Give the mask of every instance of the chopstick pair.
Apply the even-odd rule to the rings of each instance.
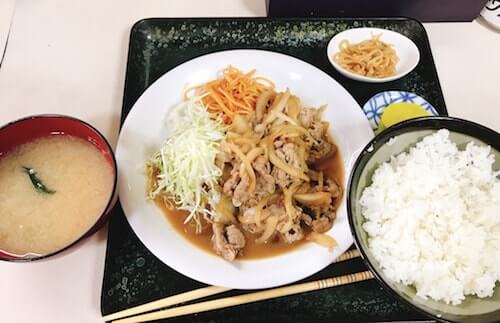
[[[117,323],[131,323],[144,322],[202,312],[233,306],[264,300],[322,289],[337,286],[353,283],[374,278],[370,271],[367,271],[351,274],[288,286],[223,298],[167,309],[163,309],[167,307],[209,296],[225,292],[230,290],[229,288],[210,286],[179,294],[111,314],[104,316],[102,320]],[[334,261],[340,262],[359,257],[360,255],[357,249],[346,251]],[[164,310],[156,311],[160,309]]]

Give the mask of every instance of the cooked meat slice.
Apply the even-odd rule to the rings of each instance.
[[[317,141],[321,140],[325,137],[327,129],[327,123],[324,123],[318,120],[316,121],[317,120],[313,121],[308,129],[309,132],[313,138]]]
[[[236,249],[240,249],[244,248],[246,242],[243,233],[234,225],[230,225],[225,228],[226,229],[226,233],[229,244],[233,246]]]
[[[304,238],[304,234],[302,229],[299,224],[297,224],[293,226],[292,227],[288,232],[281,234],[281,236],[285,242],[290,243],[301,240]]]
[[[336,151],[336,146],[329,141],[325,135],[325,139],[316,140],[312,146],[307,157],[307,163],[310,164],[323,160],[333,155]]]
[[[248,191],[249,187],[249,183],[250,181],[249,177],[245,172],[241,177],[241,179],[234,190],[232,200],[232,202],[235,207],[239,207],[240,206],[251,198],[252,194]]]
[[[255,218],[256,212],[255,207],[250,207],[241,212],[240,213],[240,222],[244,224],[246,223],[250,223],[255,222]]]
[[[327,135],[328,125],[327,123],[321,121],[320,109],[312,108],[303,108],[299,114],[299,120],[303,127],[307,129],[313,139],[309,144],[312,146],[308,155],[307,163],[313,163],[331,156],[336,150],[335,145],[329,140]]]
[[[325,182],[326,185],[324,185],[324,190],[329,192],[331,193],[333,198],[336,198],[342,195],[342,189],[335,180],[331,179],[327,179]]]
[[[213,231],[212,242],[213,247],[217,254],[224,258],[226,260],[231,261],[235,259],[237,255],[238,251],[229,244],[225,236],[224,232],[224,228],[222,224],[215,224],[215,222],[212,226]]]
[[[290,176],[284,171],[283,170],[276,167],[273,167],[271,174],[273,177],[277,185],[282,189],[287,188],[292,182],[292,180]]]
[[[272,204],[269,208],[273,215],[275,214],[278,215],[278,219],[279,223],[276,229],[280,234],[282,240],[288,243],[303,239],[304,235],[303,231],[300,225],[303,213],[302,208],[294,206],[291,222],[292,220],[292,224],[290,227],[290,219],[282,202],[279,204]]]
[[[266,158],[262,156],[258,156],[252,163],[253,168],[261,175],[268,174],[270,173],[270,167],[269,163]]]
[[[257,186],[256,191],[262,190],[266,192],[271,194],[275,192],[275,182],[274,177],[270,175],[270,171],[271,167],[267,159],[262,156],[258,156],[252,163],[253,168],[257,171]]]
[[[295,144],[293,143],[286,143],[282,146],[278,148],[276,151],[277,156],[287,163],[295,167],[300,167],[300,158],[298,154],[298,150]]]
[[[264,157],[260,156],[255,159],[252,164],[253,168],[257,171],[256,178],[256,188],[254,192],[248,192],[250,178],[246,173],[243,174],[239,182],[234,189],[232,201],[235,207],[239,207],[247,202],[251,202],[246,206],[253,206],[258,203],[263,196],[274,193],[275,191],[275,182],[274,177],[270,175],[270,165]],[[224,186],[224,190],[226,190],[226,185],[233,185],[233,183],[226,184]]]
[[[278,139],[274,144],[277,157],[281,159],[285,162],[294,167],[299,168],[300,166],[300,157],[299,157],[296,145],[293,143],[284,143]],[[287,188],[293,181],[290,175],[281,169],[277,167],[273,167],[271,174],[274,178],[277,185],[282,189]]]
[[[240,222],[245,230],[251,233],[257,233],[258,231],[256,226],[255,223],[254,225],[256,212],[255,211],[255,207],[250,207],[245,209],[240,212],[241,216],[239,217],[240,221]],[[242,207],[239,208],[242,209]]]
[[[331,229],[333,225],[333,220],[326,216],[320,216],[320,217],[313,220],[311,226],[312,230],[319,233],[323,233]]]
[[[278,218],[278,223],[276,229],[278,231],[282,233],[283,233],[283,228],[288,220],[288,216],[285,209],[282,198],[281,200],[277,200],[275,203],[268,205],[266,209],[265,210],[271,215],[277,216]]]
[[[302,208],[304,213],[311,218],[310,224],[303,220],[305,223],[311,227],[314,232],[323,233],[331,229],[332,226],[336,217],[336,211],[333,203],[331,203],[327,206],[320,206],[310,207],[312,206]]]
[[[311,217],[312,221],[320,216],[320,208],[318,207],[314,207],[302,206],[303,212]]]
[[[334,206],[334,204],[330,204],[326,209],[324,208],[322,209],[323,215],[330,219],[333,222],[336,218],[336,209]]]
[[[303,108],[299,114],[299,121],[304,128],[308,129],[309,132],[314,139],[318,140],[323,138],[327,130],[326,123],[321,122],[320,109],[310,108]]]
[[[236,187],[240,179],[239,171],[239,167],[235,167],[238,165],[235,165],[231,171],[229,179],[226,180],[223,187],[223,191],[227,196],[231,196],[233,195],[233,191]]]
[[[306,225],[311,226],[313,219],[310,215],[305,212],[302,212],[300,218],[300,220],[304,222]]]
[[[270,215],[277,215],[279,220],[281,220],[284,218],[286,218],[286,213],[285,208],[282,202],[282,201],[279,200],[274,203],[269,205],[266,209],[267,210],[272,214]]]
[[[255,206],[266,196],[270,194],[274,193],[275,186],[273,185],[272,187],[267,183],[259,176],[257,178],[257,182],[255,191],[251,193],[247,192],[236,195],[236,189],[235,192],[235,197],[238,197],[241,203],[239,206],[240,214],[244,214],[245,211]]]
[[[319,121],[313,121],[311,126],[308,130],[314,140],[312,142],[311,148],[308,156],[307,163],[313,163],[325,159],[329,157],[336,152],[336,146],[332,143],[327,134],[327,124]]]
[[[303,107],[300,112],[298,117],[299,121],[304,128],[310,128],[313,121],[316,121],[320,119],[319,112],[319,110],[314,108],[307,108]]]
[[[223,224],[214,223],[212,226],[213,231],[212,242],[213,247],[216,253],[228,261],[233,261],[236,257],[238,253],[245,245],[245,240],[243,234],[233,224],[225,228]]]
[[[259,201],[256,197],[252,195],[253,196],[239,206],[239,214],[242,215],[248,210],[251,208],[255,207],[258,203]]]
[[[257,178],[255,194],[259,196],[259,201],[261,197],[270,194],[274,193],[276,189],[275,179],[269,174],[267,174],[263,176],[257,176]]]
[[[270,166],[264,157],[258,157],[253,161],[252,165],[256,172],[256,187],[254,192],[248,192],[249,184],[249,179],[248,175],[244,174],[234,190],[232,201],[235,206],[240,208],[240,214],[242,214],[249,208],[253,207],[265,196],[274,193],[276,188],[275,185],[275,179],[270,174]]]

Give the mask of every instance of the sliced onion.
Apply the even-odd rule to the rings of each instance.
[[[278,217],[275,215],[271,215],[273,216],[268,217],[265,223],[265,229],[263,233],[259,238],[254,241],[257,243],[263,243],[265,242],[272,236],[276,229],[276,227],[278,223]]]
[[[256,119],[259,124],[262,120],[265,112],[265,110],[269,102],[275,95],[274,91],[269,90],[262,93],[258,98],[256,104]]]
[[[229,142],[228,146],[238,157],[241,161],[243,166],[247,173],[250,179],[249,189],[250,193],[255,191],[256,183],[256,176],[254,172],[253,168],[243,152],[235,145]]]
[[[292,95],[289,100],[288,103],[288,108],[287,115],[292,119],[297,122],[298,120],[298,116],[300,112],[301,108],[300,99],[296,96]]]
[[[238,114],[236,115],[235,115],[232,121],[231,129],[235,131],[235,132],[239,134],[243,134],[248,131],[251,130],[251,126],[246,118]]]
[[[282,112],[275,112],[276,117],[293,125],[298,126],[298,123],[293,119],[287,115]]]
[[[295,200],[304,205],[311,206],[316,206],[327,205],[331,203],[331,193],[327,192],[314,192],[312,193],[295,194],[293,197]]]
[[[260,147],[258,147],[249,151],[246,157],[249,162],[253,162],[253,160],[264,153],[264,148]]]
[[[297,191],[296,194],[305,193],[306,193],[311,190],[311,186],[309,182],[304,182],[306,183],[303,183]]]
[[[272,131],[271,135],[267,136],[269,137],[273,140],[279,136],[291,137],[292,134],[297,134],[304,135],[308,137],[312,140],[313,140],[308,130],[300,126],[290,125],[283,125],[276,128],[276,129]]]
[[[236,222],[235,216],[234,218],[235,209],[234,205],[232,203],[225,195],[221,194],[219,202],[216,206],[215,208],[216,214],[215,212],[215,216],[213,219],[215,222],[227,224]]]
[[[304,173],[302,169],[297,168],[288,164],[276,155],[274,148],[272,140],[268,140],[267,145],[267,150],[269,155],[269,159],[272,164],[277,167],[281,169],[287,173],[294,178],[299,178],[305,181],[309,181],[309,177]]]
[[[266,125],[274,121],[277,117],[275,113],[278,112],[282,112],[284,109],[290,97],[290,92],[287,88],[286,92],[282,93],[279,97],[276,97],[275,101],[271,107],[270,108],[265,118],[264,119],[263,124]]]
[[[247,144],[256,145],[261,140],[257,138],[245,137],[238,137],[230,140],[236,144]]]
[[[323,233],[319,233],[312,231],[307,237],[306,239],[313,242],[325,247],[330,251],[334,251],[333,250],[338,244],[335,239],[328,235]]]
[[[272,194],[264,197],[255,207],[255,222],[257,226],[261,226],[261,220],[264,220],[265,218],[262,213],[264,207],[266,207],[268,203],[274,203],[278,196],[277,194]]]
[[[290,188],[284,190],[284,204],[288,219],[289,222],[293,223],[295,222],[294,215],[295,208],[293,204],[293,199],[292,197],[299,187],[301,183],[300,181],[295,181],[290,187]]]

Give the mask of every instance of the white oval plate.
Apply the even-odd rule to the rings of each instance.
[[[360,151],[374,135],[359,105],[343,87],[325,73],[309,64],[286,55],[260,50],[229,50],[201,56],[178,66],[162,76],[145,91],[132,108],[122,127],[116,151],[119,174],[119,194],[122,207],[133,230],[148,249],[164,263],[188,277],[208,284],[240,289],[258,289],[291,283],[313,274],[327,266],[350,246],[353,240],[348,224],[345,199],[345,194],[340,206],[334,226],[328,233],[339,243],[333,252],[311,243],[283,255],[255,260],[240,260],[230,263],[193,245],[174,229],[157,206],[146,199],[146,178],[144,174],[144,163],[161,145],[168,133],[168,125],[164,122],[168,111],[182,100],[183,89],[187,86],[197,85],[215,78],[221,70],[230,64],[245,71],[255,68],[258,74],[268,77],[275,82],[278,90],[283,90],[287,87],[309,106],[328,105],[323,117],[330,122],[330,131],[339,147],[345,167],[345,179],[349,176],[352,164]]]
[[[389,30],[377,28],[353,28],[342,32],[334,36],[329,42],[327,48],[327,55],[330,62],[341,74],[355,80],[376,83],[391,81],[398,79],[406,75],[416,67],[420,58],[420,54],[416,45],[407,37],[399,33]],[[380,40],[386,43],[391,44],[399,57],[399,61],[396,66],[396,74],[392,76],[381,78],[369,77],[350,72],[342,67],[333,60],[334,54],[339,51],[339,44],[342,40],[347,39],[352,44],[358,43],[362,41],[370,39],[374,35],[382,34]]]

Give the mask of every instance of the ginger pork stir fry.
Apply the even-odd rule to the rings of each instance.
[[[291,245],[296,241],[308,239],[331,248],[335,245],[335,241],[324,233],[331,228],[335,220],[337,200],[342,196],[342,190],[335,178],[331,178],[317,167],[317,163],[333,156],[337,149],[328,134],[328,123],[321,119],[323,108],[304,107],[299,98],[291,94],[289,90],[277,92],[270,86],[256,95],[253,109],[234,113],[210,112],[213,121],[224,125],[224,138],[217,141],[217,151],[212,162],[220,172],[215,182],[203,185],[204,195],[196,203],[205,211],[194,210],[176,203],[176,207],[190,211],[190,218],[199,222],[198,233],[212,230],[211,244],[215,252],[229,262],[244,253],[249,239],[254,239],[255,243],[270,244],[280,241]],[[152,182],[152,191],[161,192],[161,181],[156,180],[163,167],[160,156],[157,163],[148,163]],[[166,192],[169,200],[180,200],[171,193]],[[194,218],[193,214],[201,215]]]
[[[265,92],[259,98],[255,113],[244,116],[236,116],[226,135],[226,139],[221,143],[220,152],[216,159],[216,163],[223,171],[221,182],[224,198],[219,202],[228,205],[220,208],[228,212],[222,217],[224,225],[230,225],[226,231],[215,229],[219,224],[214,224],[214,236],[213,241],[216,252],[228,260],[233,260],[245,244],[240,242],[234,243],[230,231],[238,230],[232,223],[239,223],[241,230],[257,235],[257,242],[266,243],[278,239],[291,243],[305,238],[306,226],[315,232],[324,233],[332,227],[335,217],[334,200],[340,197],[341,189],[334,179],[327,178],[322,172],[314,169],[315,163],[329,157],[336,152],[336,148],[327,135],[328,123],[321,121],[321,109],[302,107],[299,99],[288,92],[280,93]]]

